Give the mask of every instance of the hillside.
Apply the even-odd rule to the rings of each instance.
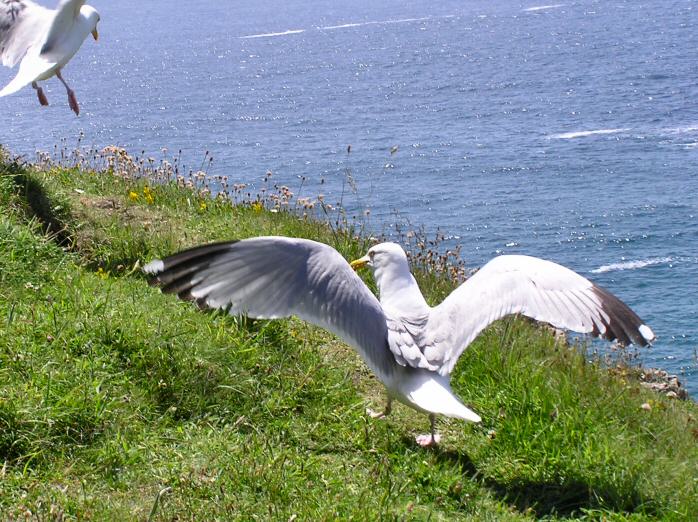
[[[387,421],[368,420],[364,408],[383,404],[382,389],[352,350],[324,331],[297,320],[251,321],[200,311],[148,286],[139,266],[152,259],[201,242],[273,234],[307,237],[331,244],[350,260],[363,254],[369,243],[347,225],[339,226],[256,202],[256,197],[240,194],[239,205],[214,198],[174,176],[136,177],[107,161],[101,169],[22,165],[0,157],[0,511],[5,519],[183,520],[188,519],[332,520],[337,519],[464,520],[595,519],[618,520],[694,520],[698,518],[698,410],[693,402],[673,400],[644,389],[623,371],[607,372],[583,350],[558,343],[548,330],[521,319],[502,320],[488,329],[460,359],[452,381],[457,394],[484,418],[481,426],[440,418],[443,443],[434,450],[419,449],[412,437],[428,428],[428,418],[400,405]],[[418,278],[428,299],[438,302],[453,284],[445,272],[419,273]]]

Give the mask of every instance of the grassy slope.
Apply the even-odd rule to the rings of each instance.
[[[311,237],[332,244],[348,257],[358,256],[367,246],[315,222],[253,209],[200,200],[192,193],[172,187],[152,188],[152,204],[145,201],[143,184],[103,174],[58,170],[42,175],[7,163],[0,167],[0,512],[10,517],[121,519],[242,519],[313,520],[355,518],[518,520],[538,517],[689,520],[698,518],[698,429],[696,405],[663,399],[596,368],[577,352],[555,345],[552,336],[520,319],[495,324],[463,355],[454,375],[454,390],[484,418],[481,427],[443,419],[439,424],[445,442],[433,452],[417,448],[411,437],[427,428],[427,418],[401,406],[388,421],[371,421],[364,415],[365,406],[381,407],[381,389],[352,351],[319,329],[296,320],[245,322],[219,314],[205,314],[149,287],[134,264],[203,241],[268,234]],[[443,292],[444,283],[424,276],[425,292],[433,297]]]

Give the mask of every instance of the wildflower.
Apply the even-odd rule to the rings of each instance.
[[[130,191],[129,194],[129,199],[132,201],[138,201],[139,198],[139,194],[133,191]]]
[[[261,202],[259,201],[255,201],[252,205],[253,210],[256,212],[260,212],[263,210],[263,206]]]
[[[143,193],[145,201],[149,204],[153,204],[154,202],[154,192],[147,186],[146,185],[143,189]]]
[[[97,271],[97,275],[102,279],[107,279],[108,277],[108,272],[105,272],[103,268],[101,267],[99,267]]]
[[[207,204],[205,201],[201,201],[199,207],[199,212],[203,212],[207,210]]]

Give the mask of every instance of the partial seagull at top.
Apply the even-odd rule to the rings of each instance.
[[[387,389],[388,400],[384,412],[366,411],[374,418],[388,416],[394,399],[430,416],[430,434],[418,436],[416,440],[422,446],[434,445],[440,440],[435,431],[435,415],[443,415],[477,423],[482,419],[454,396],[450,384],[450,374],[461,354],[483,329],[498,319],[514,314],[521,314],[556,327],[596,336],[626,344],[646,345],[655,338],[654,333],[629,307],[612,294],[571,270],[550,261],[522,255],[505,255],[494,258],[458,287],[437,307],[429,307],[409,269],[408,259],[403,249],[395,243],[382,243],[371,247],[366,255],[350,264],[333,247],[310,240],[284,237],[259,237],[244,240],[216,243],[188,249],[162,260],[154,260],[143,268],[151,276],[150,283],[204,308],[225,309],[231,314],[268,319],[296,316],[331,331],[353,346]],[[371,268],[378,287],[378,300],[354,271],[364,266]]]
[[[99,13],[92,7],[85,4],[85,0],[61,0],[55,10],[50,10],[29,0],[0,0],[0,58],[4,66],[13,67],[20,62],[18,73],[14,79],[0,91],[0,97],[12,94],[29,84],[36,90],[39,101],[42,106],[49,105],[42,88],[36,82],[46,80],[55,75],[63,84],[67,91],[70,108],[78,115],[79,106],[74,92],[62,77],[61,70],[77,52],[85,39],[90,34],[98,41],[97,23],[100,19]]]

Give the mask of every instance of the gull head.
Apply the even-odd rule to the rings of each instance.
[[[378,287],[381,303],[385,309],[398,316],[413,317],[421,314],[428,308],[414,278],[410,272],[408,259],[406,253],[398,244],[388,242],[376,245],[369,249],[365,256],[352,262],[351,266],[356,270],[364,266],[370,267]]]
[[[100,20],[100,16],[97,10],[91,6],[87,5],[83,5],[80,10],[80,16],[84,19],[86,24],[90,31],[95,41],[97,41],[99,37],[97,26]]]
[[[355,270],[367,266],[371,268],[375,272],[381,269],[403,267],[409,271],[409,266],[406,254],[400,245],[390,242],[384,242],[376,245],[370,248],[365,256],[351,262],[350,265]]]

